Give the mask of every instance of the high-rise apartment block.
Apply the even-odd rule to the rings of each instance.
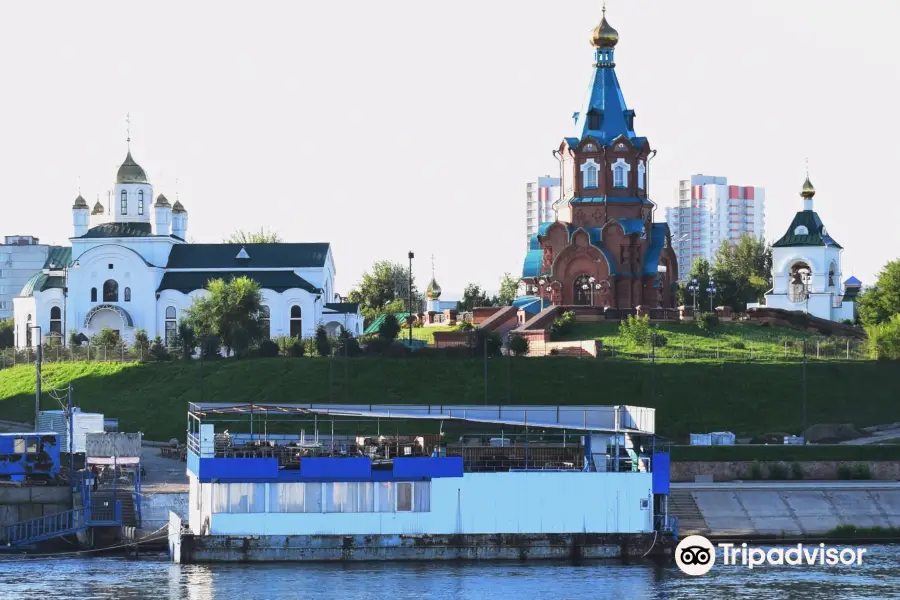
[[[0,246],[0,319],[13,317],[13,298],[19,295],[23,287],[35,273],[41,271],[48,257],[50,247],[46,245],[41,245],[38,238],[26,235],[14,235],[5,237],[3,242]]]
[[[680,280],[686,280],[694,262],[700,256],[712,262],[716,251],[724,240],[734,244],[745,234],[764,240],[765,230],[765,191],[762,187],[729,185],[726,177],[698,175],[692,175],[690,179],[680,181],[676,193],[676,206],[666,208],[666,218],[671,232],[673,245],[680,267]]]
[[[560,179],[547,176],[540,177],[534,182],[526,183],[526,240],[530,239],[531,235],[535,234],[542,223],[556,221],[556,215],[552,205],[560,198]]]

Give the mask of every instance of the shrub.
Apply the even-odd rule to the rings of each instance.
[[[170,356],[168,351],[160,336],[156,336],[149,350],[151,360],[160,362],[169,360]]]
[[[563,314],[556,318],[550,328],[551,339],[555,337],[562,336],[568,334],[574,326],[575,320],[575,314],[571,311],[565,311]]]
[[[486,346],[487,356],[492,357],[502,353],[502,340],[499,334],[495,332],[489,332],[483,329],[476,329],[474,334],[470,339],[470,345],[475,351],[477,356],[483,356]]]
[[[318,351],[315,337],[311,337],[309,338],[305,338],[302,340],[303,348],[303,353],[305,356],[312,357],[318,356]]]
[[[512,335],[509,339],[509,351],[513,353],[516,356],[523,356],[528,353],[530,344],[527,337],[520,335]]]
[[[669,341],[667,337],[664,333],[657,331],[652,331],[652,338],[654,347],[659,348],[667,346]]]
[[[329,338],[325,326],[320,324],[316,327],[314,340],[316,352],[320,357],[328,356],[331,354],[332,346],[331,340]]]
[[[713,331],[719,324],[719,318],[717,314],[712,312],[699,313],[696,323],[699,329],[703,331]]]
[[[136,329],[134,336],[134,343],[132,347],[132,352],[145,360],[149,358],[149,354],[151,343],[145,329]]]
[[[802,480],[804,478],[804,474],[801,466],[799,462],[794,461],[791,465],[791,473],[792,479],[798,480]]]
[[[208,335],[201,341],[201,357],[205,360],[213,360],[221,358],[221,340],[218,336],[212,335]]]
[[[639,317],[635,315],[630,315],[624,320],[619,322],[619,335],[634,344],[641,346],[649,345],[650,335],[650,325],[649,316]]]
[[[336,354],[343,356],[350,357],[358,356],[361,352],[359,341],[355,338],[346,330],[342,328],[338,337],[335,341]]]
[[[777,462],[768,464],[768,479],[781,481],[789,479],[789,473],[787,467],[781,462]]]
[[[843,319],[839,321],[841,324],[850,326],[854,326],[854,324],[853,320],[849,319]]]
[[[378,335],[387,340],[392,341],[396,339],[401,329],[400,324],[395,315],[391,313],[387,313],[378,330]]]
[[[15,344],[14,328],[14,318],[8,318],[6,319],[0,319],[0,349],[10,348]]]
[[[746,349],[746,345],[742,342],[740,341],[736,341],[731,343],[731,347],[734,349],[742,350]]]
[[[475,326],[471,322],[467,321],[459,321],[456,325],[456,331],[467,332],[473,330]]]
[[[91,338],[91,344],[97,346],[114,346],[118,345],[120,339],[118,333],[114,330],[110,328],[103,328],[100,332]]]
[[[852,470],[852,479],[859,480],[868,480],[872,479],[872,475],[870,470],[868,464],[864,463],[857,463]]]
[[[279,352],[279,347],[277,343],[271,340],[263,340],[259,345],[257,353],[260,358],[273,358],[278,356]]]
[[[193,357],[197,341],[195,332],[192,326],[185,319],[178,323],[177,336],[177,346],[181,349],[182,360],[188,360]]]
[[[762,464],[758,460],[754,460],[749,469],[748,474],[749,479],[754,480],[759,480],[763,479]]]
[[[870,357],[882,359],[900,359],[900,314],[895,314],[886,322],[876,325],[870,325],[865,328],[868,338],[866,347]]]

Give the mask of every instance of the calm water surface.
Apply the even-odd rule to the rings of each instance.
[[[614,598],[618,600],[685,598],[767,598],[863,599],[900,598],[900,547],[870,546],[862,567],[788,567],[753,569],[717,565],[710,574],[697,578],[688,577],[673,566],[662,567],[646,563],[625,565],[615,562],[597,562],[584,565],[531,563],[431,564],[391,563],[344,564],[285,564],[186,566],[170,564],[165,558],[126,559],[122,558],[0,560],[0,599],[67,599],[90,600],[122,599],[199,600],[257,600],[316,599],[345,600],[462,599],[504,598],[509,600]]]

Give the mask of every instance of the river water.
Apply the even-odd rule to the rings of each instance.
[[[677,567],[643,563],[626,565],[616,562],[594,562],[583,565],[534,563],[361,563],[339,564],[173,565],[165,557],[71,559],[65,558],[20,560],[0,557],[0,599],[150,600],[277,600],[298,599],[359,600],[449,599],[478,600],[497,597],[510,600],[614,598],[618,600],[696,598],[806,598],[842,600],[900,598],[900,546],[870,546],[861,567],[768,567],[749,570],[745,567],[716,565],[709,574],[696,578],[682,574]]]

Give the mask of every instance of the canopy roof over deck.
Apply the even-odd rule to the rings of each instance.
[[[201,422],[214,420],[218,417],[241,415],[255,415],[271,417],[302,417],[370,419],[415,419],[471,422],[504,426],[575,430],[610,433],[623,432],[655,436],[655,409],[625,405],[607,406],[569,405],[563,406],[543,405],[386,405],[314,404],[249,404],[200,402],[189,404],[189,415]]]

